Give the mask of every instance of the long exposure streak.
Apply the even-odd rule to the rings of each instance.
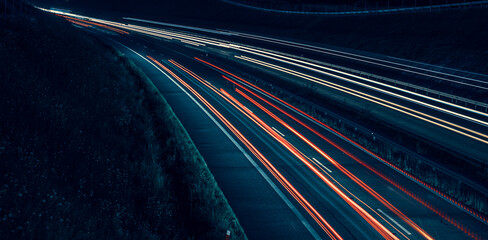
[[[246,112],[247,116],[251,116],[255,123],[256,123],[275,139],[289,150],[293,154],[298,158],[310,169],[317,175],[332,189],[349,205],[371,225],[375,229],[386,239],[398,239],[391,232],[382,225],[367,212],[358,205],[339,189],[328,179],[313,165],[292,145],[263,121],[258,117],[229,94],[225,91],[221,90],[224,94],[236,104],[240,107],[240,110]],[[178,67],[206,85],[209,84],[204,80],[198,76],[182,66],[178,64],[174,61],[170,60],[170,62],[174,64]]]
[[[418,232],[427,239],[434,239],[404,214],[395,207],[370,187],[345,168],[313,143],[281,119],[272,113],[267,109],[258,103],[238,89],[236,89],[237,92],[247,99],[256,106],[265,112],[270,116],[288,129],[310,146],[342,172],[356,183],[371,195],[383,204]]]
[[[246,57],[242,57],[236,56],[236,58],[251,62],[260,65],[296,76],[307,80],[357,97],[400,112],[419,119],[449,130],[455,132],[483,143],[488,144],[488,135],[458,125],[409,108],[403,106],[362,92],[320,79],[315,77],[292,70],[272,64]],[[466,132],[478,135],[482,137],[474,136]],[[443,125],[445,124],[450,125],[450,126]]]
[[[192,184],[187,186],[201,190],[204,213],[195,215],[187,201],[178,201],[174,216],[183,216],[185,221],[170,218],[166,220],[185,223],[187,218],[197,222],[182,232],[169,223],[171,235],[207,236],[263,238],[360,239],[487,239],[488,227],[485,149],[488,145],[488,105],[484,98],[488,89],[488,74],[472,72],[484,68],[483,59],[473,55],[472,61],[460,65],[453,60],[468,56],[471,48],[480,47],[478,41],[469,48],[459,48],[458,40],[477,38],[462,33],[448,39],[450,48],[430,48],[427,55],[417,51],[404,51],[396,57],[374,53],[375,46],[370,46],[371,53],[331,46],[326,48],[311,42],[321,36],[343,34],[334,30],[343,25],[347,29],[348,22],[338,21],[329,30],[321,33],[322,24],[332,23],[323,17],[303,16],[313,24],[289,28],[285,35],[270,37],[233,31],[237,25],[257,16],[251,9],[238,15],[232,13],[240,10],[215,3],[175,4],[169,12],[175,23],[125,17],[112,21],[72,13],[70,3],[61,9],[54,5],[47,9],[17,0],[5,1],[5,17],[20,24],[7,24],[7,59],[38,62],[35,53],[46,44],[45,58],[54,60],[44,71],[26,74],[40,79],[61,77],[48,70],[51,64],[62,71],[70,68],[63,57],[75,57],[75,62],[90,61],[94,66],[76,70],[87,71],[103,78],[103,74],[115,75],[116,88],[131,91],[115,96],[100,95],[100,103],[126,103],[122,110],[138,109],[139,101],[130,101],[134,94],[167,97],[167,104],[181,120],[177,127],[185,127],[196,141],[189,141],[191,148],[199,147],[207,163],[180,165],[189,171],[183,178],[201,177],[199,166],[211,171],[209,189]],[[154,109],[146,107],[134,123],[139,132],[129,135],[136,141],[150,129],[159,137],[150,139],[165,149],[174,143],[161,141],[165,128],[154,128]],[[14,158],[7,168],[9,202],[26,198],[35,191],[18,188],[17,171],[33,170],[29,161],[20,166]],[[0,150],[6,149],[7,157],[19,157],[14,146],[33,139],[22,125],[14,125],[20,128],[5,132],[20,139],[0,136]],[[201,13],[189,22],[220,19],[228,29],[212,29],[176,24],[192,11],[186,5],[199,8]],[[458,15],[450,11],[410,23],[445,32],[470,24],[462,22],[442,28],[442,15]],[[38,224],[23,223],[20,210],[8,215],[9,234],[23,236]],[[447,7],[485,8],[484,0],[470,0],[465,3],[433,4],[443,10]],[[28,67],[7,61],[7,69],[16,70],[7,76],[22,79]],[[60,31],[54,22],[44,21],[38,10],[47,12],[65,24],[60,29],[76,27],[75,31]],[[121,14],[136,14],[127,3],[116,13],[96,13],[114,20]],[[284,30],[295,18],[285,11],[277,28]],[[360,17],[373,29],[386,23],[376,21],[366,12]],[[225,193],[229,201],[214,207],[214,192]],[[169,178],[182,175],[170,166],[160,165]],[[154,90],[149,93],[143,85],[125,81],[126,77],[140,79]],[[424,35],[416,49],[431,45],[436,41]],[[88,55],[73,50],[63,45],[81,43]],[[87,106],[95,111],[100,108],[118,110],[120,104]],[[410,28],[401,38],[406,44],[419,28]],[[38,45],[30,49],[11,39],[19,38]],[[145,6],[136,9],[149,18],[153,11]],[[410,18],[406,16],[385,19],[401,24]],[[142,172],[130,171],[122,177],[137,178]],[[475,21],[481,10],[475,9],[471,17],[462,21]],[[386,30],[382,40],[391,40],[394,32]],[[25,99],[16,95],[33,91],[11,91],[14,99]],[[93,89],[104,90],[94,81],[88,81]],[[21,85],[27,89],[42,86],[35,83]],[[189,135],[173,134],[186,143]],[[150,6],[155,9],[169,7],[163,3]],[[316,33],[279,40],[304,32]],[[329,101],[335,108],[328,111],[325,101]],[[122,67],[138,71],[117,72]],[[299,38],[309,38],[310,43],[301,43]],[[20,27],[30,27],[27,36]],[[235,74],[214,65],[213,61],[231,71]],[[23,21],[25,17],[35,21],[30,24]],[[257,28],[259,21],[247,22]],[[33,36],[48,33],[50,38]],[[158,222],[150,221],[146,225],[157,226]],[[150,148],[148,156],[159,149]],[[24,102],[6,101],[24,106]],[[13,117],[26,111],[14,111]],[[138,149],[124,148],[136,154]],[[362,34],[349,34],[352,39]],[[122,228],[133,229],[127,223]],[[36,219],[47,220],[39,214]],[[50,95],[57,101],[63,98]],[[151,232],[158,235],[167,231]],[[361,117],[349,118],[343,114]],[[89,34],[89,39],[80,34]]]
[[[243,134],[238,131],[228,120],[196,91],[179,77],[159,62],[150,56],[146,56],[152,61],[177,80],[191,92],[228,127],[243,144],[255,155],[280,183],[291,194],[319,225],[331,239],[343,239],[318,212],[296,189],[256,148],[245,138]]]
[[[267,96],[295,111],[301,115],[333,132],[337,135],[371,155],[389,166],[399,172],[443,197],[447,200],[465,210],[487,224],[488,220],[478,213],[459,202],[455,200],[451,197],[441,192],[435,188],[389,162],[334,129],[310,115],[268,92],[249,82],[215,65],[201,59],[195,58],[197,60],[222,72],[245,84],[258,92]],[[395,181],[389,178],[379,171],[370,166],[360,159],[349,153],[339,146],[326,138],[315,130],[311,129],[306,124],[302,124],[308,129],[337,148],[356,161],[357,161],[371,171],[394,186],[444,219],[473,239],[481,239],[478,235],[467,227],[462,225],[461,223],[440,210],[430,203],[429,203],[416,194],[413,193]],[[229,78],[224,76],[225,79],[229,80],[238,86],[256,96],[258,96],[247,88]],[[272,104],[270,105],[276,108],[281,112],[295,120],[296,118]],[[267,103],[271,104],[268,100]],[[298,120],[299,123],[302,122]]]

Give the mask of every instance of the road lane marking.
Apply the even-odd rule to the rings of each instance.
[[[312,158],[315,162],[325,169],[330,173],[331,173],[333,172],[321,163],[321,162],[314,158]]]
[[[285,137],[285,135],[283,134],[274,127],[271,128],[274,130],[283,137]]]
[[[395,220],[380,209],[378,207],[377,211],[381,213],[385,216],[396,225],[404,231],[407,235],[411,235],[411,233],[401,225]]]

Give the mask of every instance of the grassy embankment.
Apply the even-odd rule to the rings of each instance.
[[[226,230],[232,230],[232,240],[246,238],[235,216],[198,151],[169,106],[143,73],[129,61],[110,48],[60,19],[38,13],[34,18],[16,17],[2,18],[0,22],[0,180],[0,235],[6,239],[224,239]]]

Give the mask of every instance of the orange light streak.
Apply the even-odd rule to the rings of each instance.
[[[159,62],[150,56],[146,56],[151,60],[177,80],[191,92],[229,128],[234,134],[263,164],[272,174],[299,203],[312,217],[326,233],[330,237],[333,239],[343,239],[318,212],[298,191],[255,147],[245,138],[243,134],[238,131],[226,118],[207,101],[196,91],[179,77]]]
[[[66,20],[69,21],[71,23],[85,27],[93,27],[90,25],[86,24],[72,20],[68,19]]]
[[[350,172],[335,160],[327,154],[312,142],[297,131],[281,119],[264,107],[238,89],[236,89],[237,92],[256,106],[262,110],[274,119],[284,126],[293,133],[315,150],[322,156],[326,159],[352,180],[376,199],[393,212],[423,236],[427,239],[433,239],[433,238],[404,214],[370,187],[362,181],[356,176]],[[304,124],[307,129],[311,130],[315,133],[324,138],[320,133],[318,133],[308,126]],[[300,123],[304,123],[297,119],[295,118]],[[332,142],[330,140],[326,139],[328,142]],[[228,79],[229,80],[233,82],[232,80]]]
[[[256,89],[263,94],[268,96],[283,104],[318,124],[326,128],[347,141],[371,155],[385,164],[425,187],[473,215],[484,222],[488,224],[488,219],[465,205],[461,203],[425,182],[389,162],[336,130],[301,110],[255,85],[217,66],[201,59],[195,57],[195,59],[220,71]],[[327,141],[336,147],[350,157],[357,161],[368,169],[388,182],[442,218],[463,232],[470,237],[476,240],[481,240],[482,238],[468,227],[464,226],[458,221],[449,216],[445,213],[426,201],[421,197],[413,193],[398,183],[377,170],[346,151],[331,141]],[[249,92],[252,92],[242,85],[237,85]],[[271,105],[277,109],[276,105]],[[317,131],[313,130],[317,135]],[[320,133],[319,137],[322,138]]]
[[[97,23],[90,21],[88,21],[76,18],[66,16],[57,14],[55,15],[60,16],[66,18],[64,19],[71,20],[81,22],[89,24],[98,26],[104,28],[108,29],[109,30],[114,31],[121,34],[129,34],[129,32],[125,31],[115,28],[102,24]]]
[[[357,203],[353,201],[333,183],[320,171],[311,163],[291,144],[280,135],[277,133],[268,125],[248,109],[244,105],[234,98],[229,94],[223,90],[224,94],[238,105],[258,122],[261,127],[266,129],[272,136],[274,138],[300,160],[325,183],[349,205],[354,210],[373,227],[376,231],[386,239],[399,239],[379,222],[360,206]]]
[[[243,112],[248,113],[244,115],[246,115],[279,142],[293,154],[298,158],[319,177],[323,181],[330,187],[349,205],[379,233],[386,239],[398,239],[392,233],[374,218],[367,212],[353,201],[336,186],[331,182],[304,157],[295,147],[279,135],[270,127],[248,109],[229,94],[222,89],[221,90],[225,96],[230,99],[241,108],[236,108]],[[200,77],[182,66],[174,61],[169,59],[169,62],[173,64],[179,68],[195,78],[208,87],[214,91],[219,95],[222,95],[216,91],[216,88]]]
[[[382,98],[376,97],[375,96],[334,83],[309,75],[272,64],[247,57],[235,57],[239,59],[250,62],[295,76],[327,87],[336,90],[343,92],[348,94],[391,109],[432,124],[481,142],[488,144],[488,135],[473,130],[428,114],[407,107],[403,105],[392,102]]]

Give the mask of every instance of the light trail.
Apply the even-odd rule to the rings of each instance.
[[[256,91],[281,104],[313,122],[323,127],[372,156],[396,171],[400,173],[422,186],[448,201],[452,204],[462,209],[486,224],[488,224],[488,219],[477,212],[473,210],[418,178],[396,166],[367,149],[351,139],[345,136],[336,130],[301,110],[255,85],[211,63],[195,57],[195,59],[236,79],[250,87]],[[308,129],[356,161],[412,198],[463,232],[470,237],[477,240],[483,239],[473,231],[445,213],[419,196],[413,193],[394,180],[388,177],[368,164],[358,158],[347,151],[315,130],[275,105],[254,93],[246,87],[234,81],[231,81],[236,85],[252,94],[278,110]],[[222,76],[226,79],[229,80],[229,77]]]
[[[266,174],[256,163],[244,149],[229,133],[196,99],[187,91],[165,72],[162,70],[150,60],[138,53],[132,49],[114,40],[111,40],[125,48],[153,66],[160,72],[169,79],[180,89],[202,110],[217,126],[231,141],[251,164],[278,195],[290,209],[298,218],[303,225],[316,240],[320,240],[321,238],[303,216],[288,199],[283,193]]]
[[[389,221],[370,206],[367,204],[354,194],[345,187],[329,174],[332,172],[327,168],[319,161],[314,158],[313,157],[311,162],[315,165],[331,178],[334,182],[348,193],[354,198],[369,209],[384,221],[387,223],[394,229],[404,237],[404,238],[409,239],[409,237],[408,237],[404,234]],[[305,156],[308,160],[311,160],[309,157]],[[412,233],[408,233],[409,236]]]
[[[129,20],[143,22],[184,29],[192,30],[217,34],[227,36],[239,36],[245,38],[253,39],[266,42],[308,50],[315,52],[327,54],[353,60],[361,61],[375,65],[390,68],[387,64],[395,65],[399,67],[393,69],[404,71],[408,70],[403,68],[415,69],[410,73],[418,74],[414,71],[425,71],[434,74],[443,75],[449,77],[457,78],[480,83],[487,84],[486,81],[476,79],[448,73],[425,68],[418,67],[397,62],[376,58],[366,56],[358,54],[342,51],[306,44],[289,41],[281,39],[274,38],[239,32],[219,29],[215,30],[203,28],[160,22],[134,18],[123,18]],[[430,75],[423,75],[429,77],[437,77]],[[477,73],[469,73],[471,74],[482,75]],[[373,61],[378,61],[380,65],[379,65]],[[417,73],[421,75],[423,73]],[[460,82],[454,81],[456,83]],[[458,71],[460,70],[454,69]]]
[[[134,25],[128,24],[124,24],[116,22],[93,18],[89,18],[81,15],[71,14],[49,10],[43,10],[51,12],[59,16],[72,19],[96,25],[97,24],[102,27],[115,31],[117,30],[124,34],[130,34],[127,32],[116,28],[120,28],[141,33],[154,36],[159,37],[170,39],[175,39],[186,41],[195,41],[190,44],[207,44],[217,46],[222,46],[222,42],[200,37],[192,36],[188,34],[177,33],[160,29],[156,29],[150,28]],[[82,20],[86,18],[88,20]]]
[[[161,63],[150,56],[146,56],[153,62],[176,79],[192,93],[216,116],[225,124],[228,128],[251,152],[255,157],[263,163],[263,164],[271,173],[311,216],[331,239],[341,240],[342,238],[321,215],[296,189],[259,151],[256,147],[250,143],[244,135],[239,131],[216,109],[186,82],[163,65]],[[206,84],[204,80],[200,82]]]
[[[380,223],[365,210],[355,202],[353,201],[309,161],[307,160],[305,156],[298,151],[296,147],[295,147],[277,133],[268,125],[256,115],[246,110],[245,106],[226,92],[226,96],[232,100],[236,104],[241,107],[242,110],[247,111],[248,115],[252,117],[258,125],[274,138],[287,149],[303,163],[315,174],[354,210],[365,220],[381,235],[386,239],[399,239],[385,227]]]
[[[196,42],[185,40],[181,39],[180,41],[184,43],[185,43],[199,47],[197,46],[205,46],[205,44],[203,44]]]
[[[193,45],[206,44],[220,47],[229,48],[240,51],[251,53],[255,55],[262,56],[273,59],[272,55],[279,56],[269,51],[265,51],[250,46],[233,44],[226,41],[196,36],[191,35],[187,33],[177,33],[169,31],[165,31],[158,29],[144,27],[128,24],[124,24],[98,19],[91,18],[90,20],[132,31],[136,31],[145,34],[168,39],[177,39],[184,43],[187,43]],[[363,84],[347,79],[339,77],[343,80],[355,82],[355,84],[359,84],[365,87],[391,95],[402,98],[414,103],[423,105],[436,110],[446,112],[454,116],[461,117],[468,120],[488,126],[486,122],[467,116],[428,104],[417,100],[409,99],[403,96],[375,88],[369,85]],[[405,92],[411,94],[424,98],[468,111],[486,116],[488,116],[488,114],[444,101],[426,96],[402,89],[394,87],[390,85],[376,82],[375,84],[379,84],[390,88],[394,88],[399,91]],[[341,72],[341,74],[350,75],[365,81],[372,81],[347,73]],[[330,71],[336,71],[338,70],[328,69]],[[280,57],[285,58],[285,56],[279,55]],[[299,61],[301,60],[294,59],[294,61]],[[65,14],[69,16],[74,14]],[[321,73],[330,75],[330,73]],[[264,56],[263,53],[269,54]],[[315,69],[315,71],[321,71],[316,69]],[[77,15],[77,17],[83,17]],[[321,66],[319,67],[323,68],[325,67]]]
[[[66,19],[76,21],[101,27],[109,30],[114,31],[121,34],[129,34],[129,32],[125,31],[102,24],[91,21],[88,21],[77,18],[74,18],[57,14],[55,14]]]
[[[472,121],[488,127],[488,123],[480,120],[429,104],[397,94],[350,79],[327,72],[321,71],[324,70],[351,77],[382,86],[419,97],[460,109],[481,115],[486,117],[488,114],[472,109],[428,96],[424,95],[387,84],[338,70],[320,65],[274,53],[253,48],[241,46],[239,49],[246,52],[256,55],[274,60],[309,70],[336,78],[342,80],[361,86],[380,92],[399,98],[440,111],[448,113],[448,114]]]
[[[273,69],[322,85],[348,94],[360,98],[397,111],[416,118],[430,123],[465,136],[488,145],[488,135],[469,129],[447,121],[403,106],[362,92],[320,79],[315,77],[282,67],[246,57],[235,57],[247,61]],[[481,138],[465,132],[469,132],[481,136]],[[445,124],[450,125],[451,127],[444,125]]]
[[[264,112],[281,124],[311,147],[338,169],[357,184],[363,189],[394,213],[425,238],[428,239],[433,239],[426,231],[421,228],[393,205],[361,180],[356,176],[350,172],[340,164],[312,142],[297,131],[284,121],[241,91],[238,89],[236,89],[237,92]],[[225,78],[229,80],[231,79]]]
[[[222,47],[228,46],[226,47],[231,47],[231,46],[229,43],[228,45],[220,43],[219,46],[224,46]],[[464,208],[468,211],[469,211],[471,210]],[[121,29],[120,31],[122,31]],[[441,193],[441,195],[442,195],[442,194]],[[475,214],[475,213],[474,212],[474,214]]]
[[[191,36],[187,34],[177,33],[149,28],[132,25],[127,25],[103,20],[99,20],[100,22],[111,25],[131,30],[158,37],[161,37],[169,39],[177,39],[183,42],[190,40],[196,44],[209,45],[228,48],[251,53],[259,56],[263,56],[255,51],[261,51],[254,48],[229,43],[216,40],[211,40],[199,37]],[[330,75],[346,81],[351,81],[359,85],[399,98],[439,111],[448,113],[448,114],[465,119],[480,124],[484,126],[488,126],[488,123],[465,115],[442,108],[417,100],[413,99],[394,93],[390,92],[362,83],[357,82],[343,77],[321,71],[324,74]],[[488,115],[483,113],[443,101],[424,96],[420,94],[414,93],[402,89],[398,91],[408,92],[409,94],[413,94],[417,96],[459,108],[465,110],[486,116]],[[463,127],[464,132],[465,130],[474,134],[480,134],[479,132]],[[445,124],[452,125],[450,122],[444,121]],[[271,56],[265,56],[268,58],[277,59]],[[391,87],[390,85],[384,84],[383,85]],[[483,134],[486,139],[488,136]],[[346,72],[341,74],[347,74]]]
[[[327,171],[327,172],[331,173],[333,172],[319,161],[317,159],[313,158],[311,159],[313,160],[319,165]]]
[[[69,22],[83,27],[92,27],[92,25],[85,24],[80,22],[68,19],[65,19]]]
[[[183,42],[190,40],[195,42],[195,44],[186,42],[192,45],[205,44],[237,50],[259,55],[259,52],[274,55],[269,50],[265,51],[258,48],[240,44],[234,44],[227,41],[223,41],[218,39],[198,36],[187,33],[177,33],[169,31],[165,31],[158,29],[143,27],[135,25],[118,23],[94,18],[88,18],[92,21],[95,21],[120,28],[123,28],[128,30],[135,31],[145,34],[168,39],[177,39]],[[488,116],[487,114],[455,104],[454,104],[410,91],[394,87],[390,85],[377,82],[374,84],[379,84],[390,88],[394,88],[399,91],[411,94],[437,102],[485,116]],[[451,115],[464,118],[468,120],[488,126],[486,122],[473,118],[441,108],[429,104],[428,108],[446,112]],[[60,12],[58,14],[68,15],[80,18],[87,18],[83,16]],[[364,81],[372,81],[351,74],[342,72],[341,74],[351,75]],[[148,22],[159,24],[166,25],[169,25],[167,24],[151,21]],[[425,105],[425,103],[420,101],[414,101],[418,104]],[[130,19],[133,20],[147,22],[147,20],[135,19]],[[179,28],[185,28],[183,25],[174,25]],[[57,11],[43,9],[43,10],[56,13]],[[220,31],[220,34],[229,35],[228,33],[224,33]],[[369,88],[371,88],[371,85],[362,85]],[[382,90],[385,93],[391,95],[391,92],[386,92]],[[197,31],[203,31],[202,29],[198,28]],[[267,58],[273,58],[268,55],[266,55]],[[232,35],[241,35],[239,34],[229,34]],[[294,59],[295,62],[300,60]],[[321,66],[319,67],[323,68],[325,67]],[[402,95],[401,98],[405,98]],[[331,71],[335,71],[330,69],[329,69]],[[396,95],[397,97],[401,95]]]
[[[480,87],[477,85],[469,84],[425,73],[417,72],[415,70],[425,71],[430,73],[453,77],[484,84],[488,83],[485,81],[479,80],[462,76],[442,72],[424,68],[421,68],[413,66],[390,61],[365,56],[346,52],[304,44],[278,39],[254,35],[229,31],[231,33],[241,36],[269,42],[278,44],[288,46],[299,48],[311,51],[340,57],[357,61],[371,64],[383,67],[402,71],[424,76],[434,78],[441,80],[452,82],[463,85],[474,87]],[[390,64],[398,66],[398,67],[385,65]],[[406,68],[416,69],[414,70],[404,69]],[[373,61],[378,61],[383,63],[377,63]]]
[[[298,158],[335,192],[362,217],[381,235],[386,239],[397,239],[395,235],[392,233],[374,218],[366,211],[358,205],[339,189],[308,161],[297,149],[269,126],[246,107],[222,89],[220,91],[227,97],[223,99],[228,99],[232,100],[231,104],[254,122],[286,148],[294,155]],[[215,92],[216,88],[200,77],[176,62],[172,60],[168,61],[173,64],[211,89]],[[216,94],[221,95],[217,91]]]

